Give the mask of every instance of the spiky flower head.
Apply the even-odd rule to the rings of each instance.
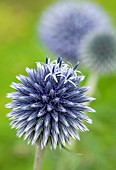
[[[91,3],[87,3],[65,2],[61,2],[53,5],[49,7],[47,11],[44,12],[42,18],[41,18],[37,28],[38,34],[41,39],[46,46],[53,52],[71,61],[72,62],[76,62],[78,61],[78,57],[80,42],[84,37],[85,35],[94,30],[100,29],[104,29],[110,25],[109,20],[102,10],[98,5]]]
[[[78,64],[73,68],[68,64],[62,63],[62,60],[59,56],[57,61],[50,62],[50,60],[46,57],[46,64],[37,62],[37,70],[33,69],[26,68],[26,73],[27,71],[28,76],[19,75],[17,78],[21,83],[12,83],[11,87],[17,91],[8,94],[8,98],[11,98],[13,101],[5,106],[13,110],[7,115],[10,117],[11,123],[10,122],[11,127],[17,129],[17,136],[22,137],[20,136],[24,135],[24,139],[28,139],[28,143],[35,144],[39,145],[42,149],[48,144],[55,149],[57,146],[61,146],[66,144],[64,143],[70,143],[70,136],[77,139],[81,139],[79,137],[78,131],[88,131],[87,127],[83,123],[83,121],[90,123],[92,122],[88,116],[83,113],[86,112],[95,112],[92,108],[88,107],[83,104],[85,102],[93,101],[93,97],[89,97],[84,94],[89,88],[84,86],[82,87],[78,87],[79,83],[83,80],[83,76],[78,74],[77,68]]]
[[[83,41],[80,48],[80,60],[82,60],[84,64],[85,64],[96,71],[98,73],[102,74],[106,73],[108,74],[116,69],[116,36],[114,32],[112,31],[102,31],[97,32],[93,33],[95,34],[89,35],[83,40]]]

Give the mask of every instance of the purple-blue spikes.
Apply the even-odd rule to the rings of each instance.
[[[83,80],[83,76],[78,75],[77,67],[78,67],[79,62],[74,68],[70,66],[72,64],[62,62],[62,58],[59,56],[57,62],[56,60],[51,62],[47,56],[45,64],[38,62],[37,65],[37,69],[32,69],[26,68],[27,76],[20,75],[16,77],[21,83],[12,83],[11,87],[17,91],[10,93],[6,96],[12,99],[12,102],[7,104],[6,107],[12,109],[10,113],[7,115],[11,121],[10,126],[17,129],[17,136],[21,137],[23,135],[25,140],[26,138],[30,144],[37,144],[42,149],[49,145],[53,148],[56,149],[57,146],[63,146],[67,143],[71,144],[70,143],[70,138],[72,137],[79,140],[79,131],[83,132],[89,129],[84,125],[84,121],[90,123],[92,122],[88,116],[83,113],[86,112],[92,112],[96,111],[84,105],[84,102],[89,102],[95,99],[91,97],[89,97],[84,93],[89,89],[86,87],[78,87],[79,83]]]

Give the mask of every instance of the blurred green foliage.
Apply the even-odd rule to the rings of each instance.
[[[47,52],[38,41],[36,35],[36,25],[39,17],[41,13],[53,0],[22,0],[18,1],[14,0],[1,0],[0,3],[0,170],[27,170],[25,169],[32,170],[34,156],[34,152],[35,148],[32,146],[27,146],[26,142],[21,139],[17,139],[15,130],[10,129],[8,119],[6,118],[6,114],[8,110],[4,108],[5,103],[7,103],[9,99],[6,99],[6,93],[11,91],[11,88],[9,86],[12,81],[16,81],[15,76],[20,73],[25,74],[24,70],[26,66],[35,67],[35,62],[44,60]],[[88,115],[93,119],[93,125],[88,125],[90,130],[91,131],[81,134],[81,141],[76,143],[74,152],[81,153],[83,155],[77,155],[70,153],[63,149],[62,150],[58,149],[51,152],[50,149],[47,149],[45,154],[44,161],[43,170],[101,170],[115,170],[116,168],[116,102],[116,73],[108,77],[101,77],[98,83],[97,90],[95,96],[98,99],[91,105],[96,109],[97,113]],[[116,25],[116,1],[112,0],[109,1],[105,0],[96,0],[111,15],[114,25]]]

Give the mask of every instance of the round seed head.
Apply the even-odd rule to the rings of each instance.
[[[57,146],[63,146],[67,143],[70,143],[70,138],[72,137],[79,140],[79,136],[78,132],[81,131],[83,132],[89,129],[85,126],[83,122],[92,123],[91,119],[86,115],[85,116],[84,112],[94,112],[94,110],[82,103],[87,102],[94,100],[94,98],[86,96],[85,92],[88,90],[88,87],[82,86],[84,87],[78,87],[79,83],[83,80],[84,77],[78,73],[77,68],[78,64],[73,68],[68,64],[63,63],[61,57],[58,57],[58,60],[50,62],[50,59],[46,58],[46,63],[41,63],[37,62],[37,69],[32,69],[26,68],[27,76],[20,75],[16,77],[21,83],[12,83],[11,87],[17,91],[15,92],[9,93],[7,97],[12,99],[12,102],[7,104],[6,107],[13,110],[7,115],[11,121],[10,126],[17,129],[17,136],[20,137],[24,134],[24,139],[28,139],[28,143],[40,145],[39,146],[43,149],[49,144],[51,148],[56,149]]]
[[[109,20],[105,14],[99,6],[92,3],[81,3],[71,2],[63,3],[65,2],[61,2],[53,5],[48,8],[43,14],[37,27],[38,35],[46,46],[47,46],[50,50],[58,55],[60,55],[74,63],[78,61],[78,55],[80,48],[80,43],[81,41],[88,33],[98,29],[105,29],[109,25]]]
[[[108,73],[109,73],[115,70],[116,68],[116,35],[111,31],[104,32],[99,31],[101,32],[96,32],[92,35],[88,35],[83,41],[81,45],[80,52],[80,60],[82,60],[84,64],[85,64],[96,71],[97,72],[101,74]]]

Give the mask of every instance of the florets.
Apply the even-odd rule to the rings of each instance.
[[[84,94],[89,88],[84,86],[82,87],[78,87],[79,84],[84,78],[77,70],[78,63],[74,68],[68,64],[63,63],[60,56],[57,61],[50,62],[50,58],[46,58],[46,63],[37,62],[37,69],[32,69],[26,68],[26,73],[27,71],[28,76],[19,75],[17,78],[21,83],[12,83],[11,87],[17,91],[8,94],[8,98],[11,98],[13,101],[5,106],[12,109],[12,110],[8,115],[11,121],[10,126],[17,129],[17,136],[20,137],[24,134],[24,139],[28,139],[28,143],[35,144],[39,145],[42,149],[48,144],[55,149],[57,146],[61,146],[67,144],[65,143],[70,143],[70,137],[72,137],[79,140],[80,138],[78,132],[81,131],[83,132],[88,130],[86,126],[83,123],[83,121],[90,123],[92,123],[91,119],[86,115],[85,116],[84,112],[95,112],[92,108],[88,107],[83,104],[85,102],[93,101],[93,97],[89,97]]]

